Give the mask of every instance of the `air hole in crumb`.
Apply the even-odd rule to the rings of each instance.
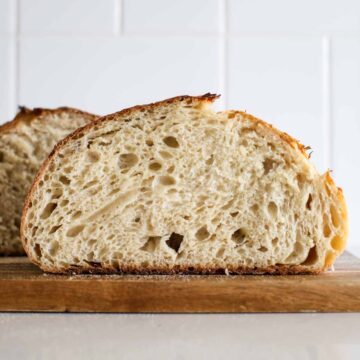
[[[335,235],[331,241],[331,245],[333,249],[338,251],[342,250],[343,246],[343,242],[340,236],[336,235]]]
[[[277,216],[278,207],[277,206],[272,200],[268,205],[268,212],[271,217],[274,218]]]
[[[231,200],[227,202],[222,208],[223,210],[227,210],[227,209],[231,208],[234,202],[234,200]],[[208,197],[204,197],[203,201],[204,200],[208,199]]]
[[[202,227],[198,229],[195,235],[198,240],[203,240],[207,239],[210,235],[210,233],[208,231],[206,226],[202,226]]]
[[[168,146],[172,148],[178,148],[179,146],[179,144],[176,138],[172,136],[168,136],[163,139],[163,142]]]
[[[304,184],[306,180],[306,177],[302,174],[298,174],[297,177],[298,187],[301,188],[302,188],[302,187]]]
[[[71,237],[75,237],[82,232],[85,227],[85,225],[79,225],[75,226],[71,228],[67,231],[66,236]]]
[[[98,162],[100,159],[100,154],[98,152],[92,151],[88,151],[87,154],[87,158],[89,162],[94,163]]]
[[[163,186],[167,186],[174,185],[176,182],[175,178],[174,178],[170,176],[160,176],[159,180],[160,184],[165,185]]]
[[[277,238],[273,238],[271,242],[273,247],[276,247],[278,245],[279,241],[280,240],[276,237]]]
[[[98,242],[94,239],[89,239],[91,240],[87,240],[88,246],[92,247],[93,246]]]
[[[339,214],[333,204],[332,206],[331,204],[330,209],[331,219],[334,226],[337,227],[339,226],[340,222],[340,218]]]
[[[57,199],[61,197],[63,193],[62,189],[60,188],[54,188],[52,192],[52,199]]]
[[[50,203],[46,205],[41,215],[40,216],[41,219],[45,219],[49,218],[52,213],[56,208],[57,207],[57,203]]]
[[[230,213],[230,215],[233,217],[235,217],[240,213],[238,211],[234,212]]]
[[[157,171],[161,169],[162,165],[158,162],[152,162],[151,164],[150,162],[149,169],[153,171]]]
[[[40,245],[37,242],[34,247],[35,255],[36,253],[37,258],[41,258],[42,257],[42,253]]]
[[[166,244],[176,252],[178,252],[178,251],[183,240],[183,238],[184,236],[173,232],[170,236],[168,240],[167,239]]]
[[[274,168],[277,163],[277,162],[269,158],[266,158],[263,162],[264,173],[265,175],[269,173],[273,168],[274,170]]]
[[[240,228],[234,232],[231,237],[232,240],[238,245],[244,243],[246,235],[246,231],[242,228]]]
[[[59,181],[65,185],[69,185],[70,183],[71,182],[69,178],[63,175],[59,177]]]
[[[317,253],[316,246],[310,248],[308,255],[306,259],[302,264],[303,265],[312,265],[316,263],[318,259],[318,255]]]
[[[216,254],[216,258],[222,258],[225,251],[225,250],[224,248],[220,248],[217,252]]]
[[[122,154],[120,155],[119,164],[120,169],[125,170],[129,169],[137,164],[138,160],[139,160],[136,154],[130,153],[126,153],[128,154]]]
[[[146,139],[146,145],[150,147],[154,145],[154,142],[150,139]]]
[[[173,165],[171,166],[167,169],[167,172],[171,174],[171,172],[172,174],[175,169],[175,166]]]
[[[69,166],[69,167],[64,168],[64,172],[68,174],[72,172],[73,168],[74,167]]]
[[[327,216],[324,213],[323,222],[323,233],[325,237],[328,237],[331,233],[331,228],[330,228]]]
[[[60,204],[61,207],[65,207],[68,203],[69,205],[69,200],[65,199],[61,201]]]
[[[206,165],[212,165],[214,162],[214,157],[215,156],[211,155],[210,158],[209,158],[205,161]]]
[[[268,250],[268,248],[264,246],[261,246],[258,250],[261,252],[267,252]]]
[[[306,208],[309,210],[311,210],[312,196],[312,194],[309,194],[308,197],[308,199],[306,203]]]
[[[50,243],[49,252],[51,256],[57,255],[55,254],[57,253],[59,249],[59,245],[58,241],[53,241]]]
[[[134,220],[135,223],[139,223],[141,219],[140,217],[136,217]]]
[[[325,237],[329,237],[329,236],[331,233],[331,229],[327,221],[328,220],[324,220],[323,233]]]
[[[98,180],[93,180],[88,182],[81,188],[84,190],[94,185],[98,184]]]
[[[174,189],[169,189],[167,192],[167,194],[172,195],[176,194],[178,192],[177,189],[172,188]]]
[[[38,228],[37,226],[34,226],[31,233],[32,233],[32,236],[35,236],[36,232],[37,232]]]
[[[152,253],[158,249],[160,244],[161,237],[159,236],[151,236],[150,238],[149,236],[146,242],[141,248],[141,250],[146,251]]]
[[[172,154],[171,154],[168,152],[164,151],[160,151],[159,153],[161,157],[165,159],[169,159],[172,158]]]
[[[72,218],[73,220],[77,219],[82,215],[82,211],[75,211],[77,212],[73,213]]]
[[[258,204],[253,204],[250,208],[250,210],[254,213],[256,213],[257,212],[259,208]]]
[[[112,190],[109,194],[109,196],[113,195],[119,192],[120,192],[121,189],[120,188],[116,188]]]
[[[255,129],[250,127],[245,127],[241,129],[240,132],[241,135],[255,133]]]
[[[20,219],[16,217],[14,220],[14,225],[19,228],[20,226]]]
[[[52,234],[56,232],[62,225],[56,225],[58,226],[54,226],[50,229],[49,234]]]

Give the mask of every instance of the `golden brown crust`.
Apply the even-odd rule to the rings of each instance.
[[[14,119],[5,123],[0,126],[0,134],[12,131],[16,129],[19,126],[24,123],[29,123],[34,120],[42,117],[49,114],[59,114],[65,112],[69,113],[80,114],[85,117],[87,117],[92,121],[98,118],[99,116],[74,108],[68,107],[59,107],[54,109],[42,108],[38,108],[30,109],[23,106],[19,106],[19,110]]]
[[[301,150],[300,151],[306,159],[309,159],[309,154],[305,151],[310,147],[307,147],[300,143],[299,141],[288,134],[277,129],[270,124],[247,113],[242,111],[229,111],[226,113],[231,113],[240,114],[243,118],[265,127],[276,135],[277,135],[295,149]]]
[[[328,254],[326,258],[323,270],[325,270],[332,266],[336,259],[336,257],[340,255],[345,249],[349,232],[349,224],[347,207],[343,192],[341,188],[336,186],[334,181],[331,176],[330,171],[327,171],[325,175],[325,181],[331,186],[336,188],[337,190],[336,196],[341,208],[341,215],[342,223],[341,221],[342,230],[342,235],[340,238],[340,246],[337,254]]]
[[[29,208],[32,196],[42,176],[48,165],[65,144],[71,141],[82,137],[87,131],[101,123],[112,120],[119,115],[130,115],[133,111],[151,110],[161,106],[182,101],[205,103],[212,103],[220,96],[208,93],[202,96],[194,97],[185,95],[172,98],[159,102],[146,105],[140,105],[117,112],[100,118],[78,129],[57,144],[38,172],[28,194],[24,205],[20,230],[21,238],[24,248],[31,261],[37,265],[45,271],[56,273],[73,273],[78,274],[83,273],[106,274],[122,273],[143,274],[173,274],[177,273],[190,274],[217,274],[225,271],[231,274],[317,274],[329,267],[326,263],[323,269],[313,269],[310,267],[302,265],[282,265],[282,264],[260,268],[251,268],[242,266],[234,267],[229,267],[225,270],[211,265],[204,266],[176,265],[172,267],[158,267],[154,269],[141,268],[134,266],[128,266],[114,267],[109,265],[97,264],[88,264],[85,266],[77,266],[73,265],[66,268],[53,268],[45,266],[33,258],[29,250],[25,233],[26,224],[25,221],[26,215]],[[299,150],[302,155],[309,160],[309,156],[306,152],[307,148],[294,138],[287,134],[275,128],[264,121],[244,112],[238,111],[227,111],[226,114],[239,114],[244,118],[265,127],[283,140],[292,147]],[[344,205],[344,209],[346,209],[345,202],[340,188],[338,196],[340,202]],[[347,215],[345,210],[342,218],[347,225]],[[329,181],[333,181],[329,175]]]

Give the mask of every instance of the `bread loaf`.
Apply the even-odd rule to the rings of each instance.
[[[181,96],[153,104],[131,108],[101,118],[76,131],[58,144],[40,170],[25,203],[21,227],[22,242],[30,259],[48,272],[141,273],[279,273],[283,274],[316,273],[327,269],[344,249],[347,236],[347,213],[342,191],[335,186],[329,172],[320,175],[309,160],[305,148],[293,138],[259,119],[240,111],[214,112],[210,105],[218,96],[207,94],[200,97]]]
[[[78,110],[67,108],[61,108],[52,110],[46,109],[36,109],[32,110],[22,107],[13,121],[0,126],[0,255],[20,255],[25,253],[21,244],[19,230],[22,207],[27,193],[35,175],[41,164],[46,158],[56,143],[77,128],[96,118],[95,116]]]

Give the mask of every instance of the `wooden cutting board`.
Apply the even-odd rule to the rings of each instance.
[[[161,313],[166,312],[201,313],[268,312],[360,312],[360,259],[346,252],[335,264],[335,271],[317,275],[272,276],[267,275],[227,276],[194,276],[150,276],[116,275],[109,276],[83,275],[70,276],[45,274],[25,258],[0,258],[0,311],[80,312],[152,312]]]

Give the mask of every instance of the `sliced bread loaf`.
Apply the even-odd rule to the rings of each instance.
[[[22,107],[13,121],[0,126],[0,255],[19,255],[25,253],[21,244],[19,230],[22,207],[27,193],[35,175],[41,164],[46,158],[56,143],[77,128],[86,124],[90,121],[95,120],[96,116],[72,108],[44,109],[36,109],[32,110]]]
[[[347,236],[347,213],[342,191],[336,187],[328,172],[321,176],[309,161],[304,147],[291,137],[266,123],[240,111],[214,112],[210,105],[218,96],[207,94],[200,97],[182,96],[146,106],[137,106],[102,118],[76,131],[58,144],[40,170],[25,203],[21,227],[22,240],[28,256],[45,271],[110,273],[121,272],[144,273],[214,273],[219,272],[242,273],[316,273],[327,269],[344,249]]]

